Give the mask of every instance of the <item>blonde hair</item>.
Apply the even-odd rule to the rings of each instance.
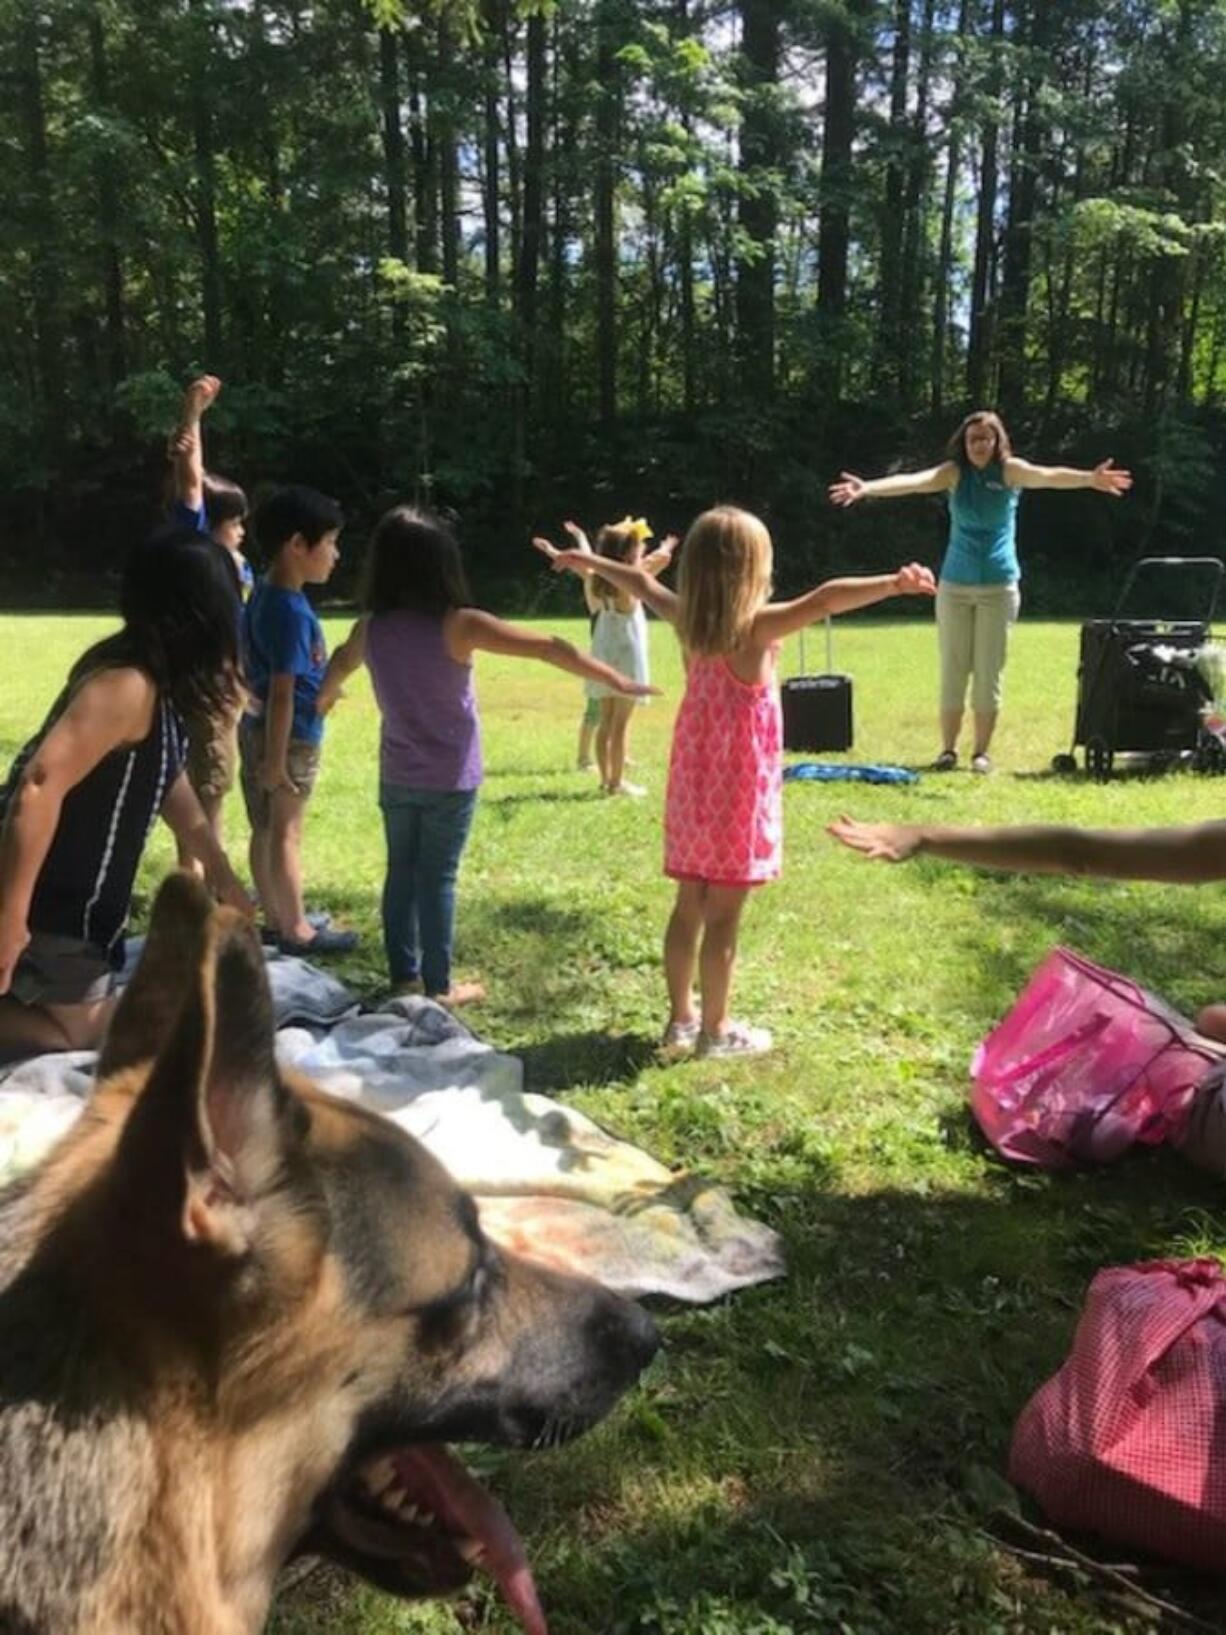
[[[713,655],[730,653],[743,642],[752,619],[769,598],[774,554],[769,531],[759,518],[737,507],[721,506],[702,513],[690,527],[683,544],[678,589],[677,631],[684,647],[694,654]]]
[[[604,525],[597,532],[593,547],[596,556],[602,556],[612,561],[628,562],[642,546],[645,535],[650,533],[645,524],[640,528],[639,523],[628,517],[621,522]],[[591,579],[593,594],[603,605],[615,602],[619,594],[617,587],[607,580],[600,578],[597,572]]]

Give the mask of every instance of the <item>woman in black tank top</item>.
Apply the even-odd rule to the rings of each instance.
[[[159,813],[167,819],[185,853],[196,860],[218,896],[250,910],[250,904],[208,826],[184,772],[186,741],[181,710],[224,708],[238,686],[234,585],[215,548],[189,529],[163,529],[128,554],[121,587],[122,629],[82,654],[39,731],[18,754],[0,793],[0,1058],[94,1045],[109,1015],[111,976],[123,962],[123,939],[132,889],[149,830]]]

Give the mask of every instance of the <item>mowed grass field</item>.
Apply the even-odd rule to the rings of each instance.
[[[650,788],[645,801],[607,800],[573,766],[580,685],[547,667],[481,657],[477,667],[489,771],[461,881],[457,973],[485,980],[491,997],[470,1019],[491,1042],[522,1055],[529,1086],[566,1099],[669,1162],[713,1174],[786,1238],[790,1276],[707,1309],[661,1311],[666,1347],[641,1387],[602,1428],[569,1449],[482,1460],[528,1542],[554,1635],[882,1635],[886,1632],[1105,1632],[1152,1628],[1149,1616],[1109,1597],[1100,1582],[1029,1563],[997,1539],[1009,1430],[1023,1403],[1064,1357],[1086,1284],[1100,1265],[1224,1246],[1221,1190],[1162,1152],[1103,1171],[1055,1177],[1007,1170],[976,1142],[965,1110],[969,1057],[1051,946],[1060,941],[1144,981],[1186,1011],[1226,991],[1226,897],[1221,890],[998,876],[921,861],[895,869],[837,850],[823,832],[832,815],[976,823],[1033,820],[1101,825],[1183,823],[1226,813],[1226,782],[1183,773],[1098,784],[1048,774],[1052,753],[1068,746],[1075,691],[1077,626],[1024,621],[1016,633],[993,777],[927,775],[909,789],[791,784],[786,791],[785,878],[753,897],[745,919],[735,1011],[774,1030],[777,1050],[759,1061],[656,1065],[651,1052],[664,1018],[659,942],[673,892],[659,870],[668,737],[683,678],[671,631],[652,625],[653,666],[666,696],[636,714],[632,776]],[[377,717],[364,675],[331,717],[305,851],[309,898],[364,931],[363,951],[339,969],[368,998],[383,982],[377,913],[383,847],[376,798]],[[855,676],[856,755],[923,766],[935,752],[936,643],[930,622],[847,618],[838,628],[837,663]],[[272,1623],[277,1635],[377,1635],[513,1628],[481,1588],[458,1604],[411,1609],[325,1571],[285,1596]],[[110,625],[103,619],[5,616],[0,622],[5,660],[0,746],[7,757],[39,722],[77,652]],[[1175,1573],[1145,1581],[1219,1627],[1226,1607],[1209,1586]],[[141,873],[140,913],[173,855],[159,832]],[[247,837],[237,801],[228,820],[236,859]],[[549,626],[584,642],[585,622]]]

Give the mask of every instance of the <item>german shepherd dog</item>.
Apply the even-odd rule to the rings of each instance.
[[[5,1635],[252,1635],[264,1626],[279,1568],[300,1550],[328,1556],[399,1596],[431,1596],[459,1588],[477,1565],[489,1570],[528,1635],[544,1635],[545,1623],[521,1544],[504,1511],[444,1446],[450,1439],[530,1447],[564,1440],[600,1419],[655,1353],[657,1332],[641,1309],[591,1283],[500,1252],[483,1236],[472,1201],[421,1146],[373,1113],[329,1096],[276,1066],[269,992],[254,932],[183,874],[161,888],[142,961],[117,1010],[99,1062],[97,1090],[79,1120],[39,1166],[0,1195],[0,1630]]]

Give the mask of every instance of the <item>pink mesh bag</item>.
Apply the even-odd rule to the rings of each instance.
[[[1226,1279],[1216,1261],[1203,1259],[1183,1262],[1159,1261],[1103,1270],[1092,1281],[1067,1363],[1029,1400],[1015,1427],[1009,1463],[1010,1480],[1030,1493],[1056,1525],[1134,1547],[1152,1555],[1220,1573],[1226,1570]]]
[[[971,1109],[988,1139],[1006,1158],[1053,1168],[1080,1161],[1104,1164],[1118,1157],[1134,1143],[1158,1144],[1177,1134],[1186,1119],[1197,1084],[1226,1051],[1196,1033],[1188,1022],[1138,985],[1060,947],[1040,964],[1010,1013],[979,1046],[972,1061]]]

